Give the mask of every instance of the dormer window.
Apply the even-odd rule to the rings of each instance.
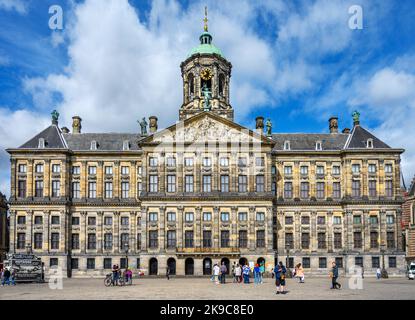
[[[316,144],[316,150],[318,151],[322,151],[322,142],[321,141],[317,141]]]
[[[43,138],[39,138],[38,144],[38,148],[40,149],[44,149],[45,147],[45,139]]]
[[[284,149],[285,151],[289,151],[291,149],[290,146],[290,141],[285,141],[284,144]]]
[[[127,151],[130,150],[130,144],[128,140],[124,140],[126,141],[123,141],[123,151]]]
[[[367,142],[367,148],[373,148],[373,139],[368,139]]]
[[[91,141],[91,148],[90,149],[94,151],[97,150],[97,142],[95,141]]]

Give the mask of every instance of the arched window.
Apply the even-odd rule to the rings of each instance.
[[[149,262],[149,275],[158,275],[158,262],[156,258],[151,258]]]
[[[219,95],[220,97],[224,97],[225,95],[225,78],[224,74],[220,74],[219,79]]]
[[[191,74],[189,74],[188,83],[189,87],[189,91],[188,94],[190,99],[192,99],[194,96],[195,89],[194,86],[194,76],[191,72]]]
[[[169,274],[172,275],[176,275],[176,260],[174,258],[170,258],[167,260],[167,264],[169,269]]]
[[[185,275],[194,275],[194,260],[191,258],[187,258],[185,261]]]

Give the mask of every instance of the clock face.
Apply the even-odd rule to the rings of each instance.
[[[210,69],[206,68],[207,69],[203,69],[201,73],[201,78],[206,81],[211,79],[212,77],[212,73]]]

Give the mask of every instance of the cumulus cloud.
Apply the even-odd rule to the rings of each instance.
[[[21,14],[23,14],[27,13],[27,2],[25,2],[22,0],[0,0],[0,9],[2,9],[8,11],[13,11],[13,10]]]

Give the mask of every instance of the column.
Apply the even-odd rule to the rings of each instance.
[[[102,254],[103,252],[103,227],[104,223],[103,222],[103,218],[104,212],[102,211],[98,211],[97,214],[97,226],[96,230],[97,244],[97,252],[98,254]]]
[[[114,170],[113,191],[113,195],[116,200],[120,199],[121,194],[120,185],[120,179],[121,181],[120,174],[120,161],[115,161],[114,164]]]
[[[362,163],[362,175],[361,173],[362,181],[362,196],[369,196],[368,187],[368,165],[367,160],[363,160]]]
[[[16,159],[10,159],[11,163],[11,199],[16,199],[16,163],[17,163]],[[11,246],[10,247],[11,249]]]
[[[80,244],[80,250],[81,254],[85,254],[86,253],[87,243],[87,232],[86,223],[87,213],[86,211],[82,211],[81,214],[81,218],[80,225],[81,223],[80,230],[80,240],[79,238]]]
[[[50,168],[51,164],[50,160],[46,159],[44,163],[44,197],[46,198],[50,198],[51,196],[51,194],[50,190],[51,180],[50,175],[51,177],[50,170],[51,172]]]
[[[97,182],[96,180],[97,186],[97,197],[98,199],[102,199],[103,197],[103,161],[98,161],[97,164],[98,164],[97,169]]]
[[[213,248],[219,249],[220,248],[219,241],[220,236],[219,233],[220,228],[219,209],[221,209],[217,206],[215,206],[213,212],[213,224],[212,228],[213,234]]]
[[[143,153],[142,162],[142,175],[141,179],[142,187],[142,193],[145,194],[149,191],[147,186],[148,180],[148,175],[147,171],[148,161],[147,153],[145,152]],[[144,218],[142,215],[142,219]]]
[[[32,248],[33,248],[33,235],[32,231],[33,221],[33,212],[32,210],[28,210],[26,213],[26,236],[25,234],[26,240],[26,246]]]
[[[300,219],[301,215],[301,211],[295,211],[294,218],[294,247],[295,251],[301,251],[301,224]]]
[[[177,158],[176,159],[176,172],[177,178],[176,176],[177,182],[177,192],[180,193],[184,192],[184,183],[183,178],[184,180],[184,169],[183,171],[184,164],[183,166],[184,157],[183,152],[180,152],[176,153]]]
[[[26,197],[30,198],[34,196],[34,191],[33,193],[34,186],[33,171],[33,159],[29,159],[28,161],[27,176],[27,184]]]
[[[166,157],[164,152],[162,152],[160,157],[159,160],[158,173],[159,171],[159,192],[162,193],[166,192],[167,188],[166,187],[166,177],[165,170],[166,172],[165,161]]]
[[[237,154],[236,152],[232,152],[230,158],[230,170],[229,174],[230,178],[229,184],[230,182],[229,191],[232,192],[237,192],[238,190],[237,181],[238,177],[237,164]]]
[[[272,190],[272,176],[271,172],[272,168],[272,154],[271,152],[267,152],[266,154],[265,161],[265,191],[267,192],[271,192]]]
[[[255,243],[255,237],[256,239],[255,230],[255,215],[256,209],[254,206],[250,206],[252,207],[249,207],[249,216],[248,221],[249,225],[248,244],[249,249],[250,251],[254,251],[256,246]]]
[[[366,252],[370,251],[370,220],[369,211],[364,209],[362,218],[364,225],[364,238],[363,251]]]
[[[327,225],[327,245],[328,253],[332,253],[333,251],[333,213],[332,211],[328,211],[327,214],[327,220],[328,218]]]
[[[145,252],[146,250],[147,252],[147,222],[148,216],[147,211],[147,207],[142,206],[141,209],[141,251]]]
[[[16,225],[16,213],[15,209],[10,211],[9,224],[9,248],[10,253],[15,253],[16,247],[16,229],[15,231]]]
[[[310,249],[313,251],[317,250],[318,247],[317,242],[317,228],[316,219],[317,213],[316,211],[312,211],[311,214],[311,235],[310,233],[311,238]]]
[[[166,208],[165,206],[161,206],[159,209],[160,214],[159,225],[159,246],[160,252],[164,252],[165,250],[165,214]]]
[[[351,210],[347,210],[345,213],[344,217],[345,223],[345,229],[344,231],[346,235],[346,244],[345,249],[346,251],[350,251],[353,250],[353,213]]]
[[[183,247],[183,214],[184,208],[183,206],[179,206],[177,209],[178,219],[177,232],[176,237],[177,243],[177,247],[178,249],[182,249]]]
[[[64,250],[65,254],[70,253],[71,253],[71,224],[72,226],[71,221],[72,215],[70,210],[68,208],[65,213],[65,228],[64,232],[65,236],[64,245]],[[70,261],[67,262],[70,263]]]
[[[267,252],[272,252],[273,250],[273,208],[274,207],[270,206],[268,208],[267,206],[266,219],[266,244]]]
[[[130,172],[130,191],[129,198],[137,199],[137,161],[131,161]],[[131,218],[130,220],[132,220]]]
[[[195,151],[195,172],[194,191],[197,192],[202,192],[203,190],[202,186],[201,163],[201,154],[198,150],[196,153]]]
[[[276,227],[278,236],[277,243],[277,252],[278,254],[286,252],[285,251],[285,224],[284,211],[280,210],[277,214],[277,218],[278,222]],[[281,227],[279,231],[278,229],[278,223]]]
[[[300,168],[299,161],[295,161],[294,163],[293,172],[293,198],[300,198],[300,185],[301,181],[300,174]]]
[[[118,211],[116,212],[114,212],[114,226],[113,239],[113,243],[114,253],[120,253],[120,230],[120,212]]]
[[[48,253],[50,253],[50,218],[51,212],[49,211],[45,211],[44,213],[43,234],[43,250],[44,250]]]
[[[66,233],[67,215],[65,210],[61,210],[60,213],[60,228],[59,247],[61,252],[65,253],[67,252],[66,241]]]
[[[249,153],[248,156],[248,168],[245,169],[247,169],[248,185],[248,192],[255,192],[256,174],[256,170],[255,172],[256,167],[255,166],[255,156],[251,153]]]
[[[397,239],[396,245],[397,251],[401,252],[406,250],[404,249],[403,248],[402,229],[402,209],[397,209],[396,212],[396,219],[395,217],[396,225],[396,234],[395,238]],[[409,239],[406,240],[409,241]]]
[[[134,254],[137,252],[136,235],[137,237],[137,213],[134,211],[133,210],[130,214],[130,225],[129,223],[130,229],[129,244],[130,252]]]
[[[199,206],[195,208],[196,213],[196,217],[195,240],[195,248],[201,248],[202,246],[202,229],[201,214],[202,208]]]
[[[380,245],[385,244],[385,245],[387,244],[387,240],[386,219],[386,211],[384,210],[380,210],[382,211],[379,211],[379,223],[380,228],[379,232],[380,240]]]
[[[238,242],[238,236],[237,223],[238,219],[237,215],[238,207],[234,206],[232,207],[231,208],[231,239],[232,247],[239,247]]]
[[[70,193],[68,191],[68,186],[70,185],[70,181],[68,172],[70,172],[70,159],[66,159],[61,162],[61,169],[60,188],[60,193],[61,197],[66,199],[70,197]]]

